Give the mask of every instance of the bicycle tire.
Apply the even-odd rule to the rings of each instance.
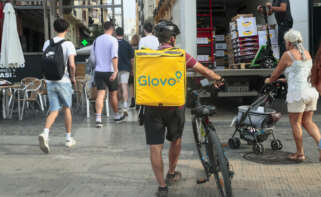
[[[208,148],[209,158],[214,169],[213,170],[215,180],[220,193],[222,197],[232,197],[233,195],[232,193],[231,180],[229,172],[229,166],[228,161],[224,154],[224,152],[219,139],[217,135],[215,130],[211,128],[207,128],[209,129],[208,136],[209,140],[208,144]],[[224,183],[223,187],[222,185],[219,172],[220,174],[221,172],[223,179]]]
[[[204,156],[201,150],[202,145],[199,138],[200,131],[198,131],[197,121],[199,121],[200,124],[203,124],[199,118],[195,117],[193,117],[192,122],[193,130],[193,134],[196,147],[199,157],[199,158],[206,173],[206,174],[210,173],[208,171],[208,165],[204,159]],[[206,148],[206,144],[205,147],[203,148]]]

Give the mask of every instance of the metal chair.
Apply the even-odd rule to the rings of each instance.
[[[10,117],[10,113],[9,109],[12,101],[13,96],[12,91],[12,89],[7,86],[11,85],[11,82],[3,79],[0,79],[0,88],[2,96],[2,115],[4,119],[7,119],[9,115]]]
[[[91,81],[87,81],[84,86],[83,89],[86,101],[86,114],[87,118],[90,118],[90,111],[91,103],[95,103],[96,99],[96,92],[94,87],[93,86]],[[109,93],[110,92],[106,91],[105,101],[105,105],[106,115],[108,117],[110,116],[109,105]]]
[[[21,80],[21,87],[14,90],[14,97],[16,102],[17,100],[18,104],[18,110],[19,120],[22,120],[25,109],[25,107],[29,108],[31,103],[37,103],[39,106],[41,111],[44,112],[44,107],[43,100],[40,89],[41,89],[42,85],[42,81],[36,78],[30,77],[28,77]],[[13,101],[11,113],[11,117],[13,112],[14,106],[14,101]],[[22,109],[20,106],[21,101],[22,103]]]
[[[48,107],[48,103],[47,99],[48,101],[48,96],[47,87],[46,80],[42,79],[41,82],[42,82],[41,87],[39,91],[39,92],[42,97],[43,104],[44,108],[47,108]]]

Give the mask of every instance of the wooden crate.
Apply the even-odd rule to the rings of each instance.
[[[76,67],[76,71],[75,76],[78,77],[85,77],[86,73],[86,64],[77,64]]]

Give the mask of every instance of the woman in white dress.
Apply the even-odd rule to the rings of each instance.
[[[309,78],[311,74],[311,69],[313,64],[311,56],[309,52],[305,50],[302,43],[303,41],[301,33],[292,29],[285,34],[284,38],[286,42],[286,51],[283,55],[277,67],[272,74],[270,78],[267,78],[265,82],[268,83],[278,80],[279,76],[284,72],[288,83],[287,104],[289,117],[297,150],[296,153],[290,154],[287,158],[297,161],[304,161],[305,159],[302,134],[302,125],[315,141],[318,146],[321,162],[321,135],[318,127],[312,120],[313,115],[317,108],[317,103],[319,95],[316,89],[311,84]]]

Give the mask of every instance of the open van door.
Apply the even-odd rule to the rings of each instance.
[[[310,50],[313,55],[315,55],[316,51],[317,51],[321,41],[321,28],[320,24],[321,12],[321,0],[309,0],[310,12]]]

